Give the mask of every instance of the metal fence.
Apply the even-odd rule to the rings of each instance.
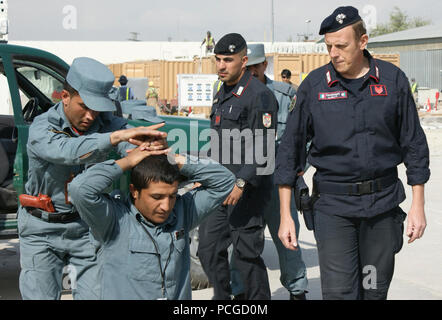
[[[400,67],[406,74],[409,79],[415,78],[420,87],[427,87],[442,90],[442,50],[438,49],[437,50],[415,51],[400,52]]]

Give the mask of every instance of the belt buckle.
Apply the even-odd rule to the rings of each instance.
[[[356,195],[362,195],[369,194],[373,193],[373,182],[372,180],[368,180],[370,181],[358,182],[356,184]]]

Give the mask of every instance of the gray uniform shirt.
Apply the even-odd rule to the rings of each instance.
[[[127,123],[124,119],[115,117],[109,112],[100,113],[90,128],[82,136],[75,132],[65,115],[62,102],[60,102],[43,114],[36,117],[30,127],[27,148],[29,163],[28,180],[25,187],[27,194],[36,196],[40,193],[50,196],[57,212],[62,213],[70,212],[74,210],[71,204],[69,204],[65,190],[67,183],[76,175],[83,171],[86,164],[101,162],[107,159],[110,151],[114,150],[120,154],[125,155],[125,150],[135,147],[128,142],[120,143],[117,148],[112,146],[110,140],[110,134],[114,131],[128,128]]]
[[[69,186],[69,193],[82,218],[90,226],[93,236],[103,244],[99,255],[99,279],[101,286],[101,299],[163,299],[162,288],[163,279],[161,273],[164,272],[165,286],[164,298],[176,300],[181,299],[191,299],[190,271],[189,231],[195,227],[209,214],[218,207],[231,191],[234,184],[234,175],[218,163],[208,160],[200,160],[196,162],[195,158],[189,157],[192,162],[184,165],[180,171],[192,181],[200,182],[202,187],[177,197],[176,203],[169,217],[163,224],[155,225],[146,220],[135,207],[129,196],[126,200],[112,198],[103,191],[122,175],[122,169],[112,160],[95,165],[74,179]],[[158,257],[158,253],[161,260],[161,271]],[[146,232],[150,233],[152,240]]]
[[[278,146],[285,129],[288,115],[289,113],[289,107],[296,92],[296,91],[293,87],[286,83],[272,80],[265,75],[266,81],[266,85],[274,94],[279,106],[278,111],[278,121],[276,139]]]

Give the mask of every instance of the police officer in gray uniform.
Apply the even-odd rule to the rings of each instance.
[[[223,36],[216,45],[215,49],[217,72],[223,84],[215,96],[211,112],[211,128],[215,130],[211,140],[211,155],[215,160],[220,159],[225,167],[236,175],[236,185],[219,210],[202,223],[199,230],[199,244],[198,253],[202,266],[214,288],[214,299],[231,299],[230,274],[227,249],[232,243],[236,267],[241,273],[241,279],[244,286],[245,299],[270,299],[270,291],[266,267],[261,256],[264,245],[264,225],[263,218],[264,208],[271,199],[271,176],[273,169],[274,147],[277,111],[277,102],[272,92],[246,69],[247,57],[247,44],[241,35],[234,33]]]
[[[299,87],[278,152],[275,179],[279,187],[281,211],[280,239],[286,247],[293,250],[297,245],[296,234],[290,212],[290,194],[298,176],[304,169],[306,159],[316,170],[313,180],[313,195],[314,231],[318,249],[323,299],[386,299],[394,270],[395,254],[399,252],[403,243],[403,222],[406,215],[398,205],[405,199],[404,187],[398,177],[397,166],[403,162],[407,168],[407,181],[413,192],[412,204],[408,216],[407,234],[411,243],[422,236],[426,226],[424,207],[424,185],[430,178],[428,145],[420,123],[408,81],[404,73],[393,64],[373,58],[365,48],[368,41],[365,26],[356,8],[348,6],[338,8],[321,23],[320,34],[324,35],[331,62],[311,72]],[[309,140],[312,144],[308,153],[305,148]]]
[[[280,280],[283,285],[290,293],[290,299],[295,300],[304,300],[306,291],[308,284],[305,264],[303,260],[300,248],[296,251],[285,249],[278,236],[278,231],[280,223],[278,187],[275,184],[272,196],[272,200],[266,208],[264,217],[278,252],[281,276]],[[273,92],[278,102],[279,107],[278,112],[278,120],[276,144],[277,149],[285,128],[291,102],[296,93],[295,89],[289,84],[269,79],[265,74],[268,63],[265,56],[264,44],[250,44],[248,47],[248,56],[247,69]],[[232,269],[232,292],[237,300],[242,292],[242,283],[239,283],[236,269]],[[291,214],[296,226],[297,236],[299,238],[299,225],[298,216],[294,200],[292,198],[291,207]]]
[[[90,234],[88,225],[81,220],[77,210],[71,203],[67,191],[67,184],[88,165],[106,160],[110,151],[114,150],[123,155],[136,144],[140,144],[146,136],[159,136],[163,138],[166,133],[153,132],[150,128],[156,129],[160,126],[128,128],[125,120],[112,115],[116,105],[107,97],[115,78],[111,71],[104,65],[97,61],[89,58],[78,58],[73,61],[68,73],[62,94],[62,100],[43,114],[36,117],[30,127],[27,148],[29,159],[28,180],[25,187],[26,195],[21,195],[18,219],[21,270],[20,277],[20,289],[23,299],[60,299],[62,288],[62,274],[65,266],[69,264],[72,290],[74,299],[97,299],[99,295],[99,286],[97,280],[97,253],[99,245]]]

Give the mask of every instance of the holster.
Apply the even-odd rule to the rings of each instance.
[[[296,180],[294,191],[294,195],[296,207],[299,212],[303,215],[304,221],[307,229],[311,231],[314,230],[314,223],[313,204],[316,199],[313,199],[309,194],[309,189],[304,180],[302,176],[298,176]]]
[[[28,207],[41,209],[47,212],[51,212],[51,213],[55,212],[54,206],[53,206],[51,198],[47,195],[40,194],[37,196],[33,196],[25,194],[20,194],[19,197],[20,204],[24,207]]]

